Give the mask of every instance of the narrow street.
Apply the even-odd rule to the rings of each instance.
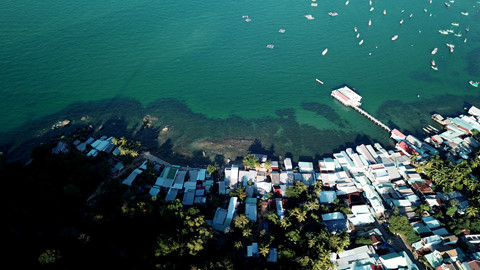
[[[385,229],[383,225],[375,218],[375,226],[379,229],[382,234],[385,241],[389,243],[395,250],[395,251],[400,252],[405,251],[405,252],[409,257],[411,261],[415,263],[420,270],[424,270],[426,269],[424,265],[422,263],[415,259],[412,253],[400,236],[395,235]]]

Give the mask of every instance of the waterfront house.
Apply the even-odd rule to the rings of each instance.
[[[237,204],[238,198],[236,197],[231,197],[229,203],[228,207],[229,208],[225,209],[218,207],[215,214],[212,224],[213,228],[218,231],[224,231],[228,228],[229,228],[236,211]]]
[[[332,91],[331,96],[332,96],[346,106],[354,106],[358,107],[361,106],[361,101],[362,97],[355,92],[355,91],[346,86],[343,87]]]
[[[292,170],[293,168],[291,158],[285,158],[283,162],[284,164],[285,169],[288,171],[288,170]]]

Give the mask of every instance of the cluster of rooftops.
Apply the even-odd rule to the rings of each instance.
[[[470,135],[474,129],[480,130],[480,110],[473,107],[468,112],[473,116],[462,116],[445,119],[434,116],[437,121],[445,126],[446,131],[426,138],[423,142],[411,135],[406,136],[396,129],[392,129],[391,136],[397,142],[396,147],[399,151],[387,151],[380,144],[368,145],[359,145],[355,149],[349,148],[314,162],[310,161],[300,161],[296,164],[289,158],[270,162],[271,169],[260,168],[247,170],[237,165],[232,165],[223,169],[224,177],[216,183],[204,168],[193,168],[170,165],[162,166],[153,161],[158,176],[154,184],[147,186],[150,195],[156,197],[162,194],[166,194],[163,200],[170,201],[179,197],[184,205],[191,205],[205,202],[207,194],[213,191],[214,184],[219,194],[226,194],[240,186],[244,186],[247,196],[245,203],[245,214],[253,222],[257,222],[258,199],[267,198],[269,193],[274,193],[273,203],[269,204],[276,212],[280,219],[286,217],[283,206],[286,188],[301,180],[307,187],[313,187],[319,180],[323,186],[318,199],[321,204],[332,204],[339,198],[353,213],[346,215],[340,212],[322,214],[322,220],[331,233],[364,229],[369,229],[368,234],[373,240],[374,245],[362,247],[339,254],[333,254],[331,259],[341,269],[381,269],[375,267],[382,265],[383,269],[417,269],[405,253],[398,253],[393,250],[385,255],[379,256],[374,252],[378,248],[385,248],[383,235],[375,226],[375,220],[384,218],[388,212],[395,210],[409,219],[416,233],[422,237],[420,241],[411,245],[419,254],[425,256],[432,267],[439,269],[480,269],[480,252],[464,253],[457,245],[458,238],[443,228],[438,220],[430,216],[417,217],[412,207],[426,203],[434,213],[448,200],[457,199],[460,203],[457,211],[462,215],[468,206],[468,202],[458,191],[447,194],[433,192],[431,181],[422,178],[411,164],[409,156],[416,154],[420,159],[432,155],[438,154],[438,149],[441,144],[453,155],[468,159],[468,149],[477,143]],[[86,142],[74,141],[75,147],[89,156],[95,157],[101,152],[119,155],[119,149],[112,143],[113,137],[104,136],[98,139],[90,138]],[[209,222],[215,230],[222,232],[227,231],[230,226],[240,202],[237,197],[231,197],[227,208],[217,208],[213,219]],[[137,176],[148,169],[146,160],[121,182],[131,187]],[[478,251],[480,243],[480,235],[468,235],[462,241]],[[247,256],[256,256],[259,246],[252,243],[247,249]],[[53,151],[56,153],[68,151],[68,146],[61,141]],[[276,261],[276,249],[270,249],[269,261]],[[263,165],[267,160],[267,155],[255,155]],[[123,165],[119,161],[112,170],[119,171],[123,170]]]

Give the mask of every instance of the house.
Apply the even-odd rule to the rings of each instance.
[[[331,158],[324,158],[323,160],[319,160],[318,163],[320,172],[334,172],[335,170],[335,163],[333,159]]]
[[[277,248],[270,248],[269,254],[266,260],[268,261],[266,262],[274,262],[276,263],[278,259],[278,253],[276,249]]]
[[[183,187],[187,172],[185,171],[178,171],[176,175],[175,176],[174,180],[173,187],[179,189],[180,191]]]
[[[131,186],[136,177],[142,173],[143,171],[138,168],[131,172],[130,174],[126,179],[122,181],[122,183],[128,186]]]
[[[245,212],[248,219],[255,223],[257,220],[257,198],[247,198],[246,201],[246,205]]]
[[[363,226],[371,224],[375,221],[368,205],[353,205],[351,208],[353,214],[349,215],[348,219],[352,225],[356,227],[359,226]]]
[[[195,190],[193,189],[189,189],[184,192],[184,196],[182,202],[183,205],[193,205],[195,196]]]
[[[281,198],[276,198],[275,200],[276,210],[277,214],[280,219],[283,219],[285,216],[285,212],[283,206],[283,202]]]
[[[401,142],[399,141],[405,140],[406,136],[406,135],[403,134],[403,133],[396,129],[393,129],[391,132],[391,138],[395,140]]]
[[[178,193],[178,189],[172,187],[170,188],[169,189],[165,198],[165,201],[171,201],[175,200]]]
[[[357,107],[361,105],[361,101],[362,97],[355,92],[355,91],[346,86],[343,87],[332,91],[331,96],[332,96],[336,99],[342,103],[347,106],[357,106]]]
[[[258,244],[259,243],[252,243],[252,245],[247,246],[247,257],[257,257],[259,253]]]
[[[400,253],[395,252],[380,256],[379,259],[383,266],[385,270],[394,269],[403,269],[414,270],[418,270],[418,268],[409,258],[405,251],[404,251]]]
[[[284,161],[284,165],[286,170],[289,171],[287,170],[292,170],[293,168],[291,158],[285,158]]]
[[[337,264],[339,269],[343,270],[344,269],[360,269],[368,269],[370,268],[364,268],[361,266],[368,266],[372,268],[369,269],[376,269],[370,266],[376,265],[378,256],[375,251],[373,247],[365,245],[360,247],[344,251],[340,253],[336,254],[331,258],[332,262]]]
[[[322,204],[329,204],[333,203],[334,200],[337,199],[337,196],[335,191],[320,191],[319,194],[319,202]]]
[[[313,163],[311,162],[304,162],[300,161],[298,164],[299,168],[299,171],[302,173],[314,173]]]
[[[330,233],[334,234],[341,231],[345,231],[350,232],[350,227],[349,229],[348,221],[344,215],[342,213],[338,212],[334,212],[332,213],[322,214],[322,219],[325,225]]]
[[[236,197],[231,197],[230,200],[229,204],[227,209],[225,209],[218,207],[215,214],[212,224],[213,228],[218,231],[226,231],[227,228],[229,228],[233,218],[236,211],[237,204],[238,198]]]
[[[428,217],[422,217],[423,222],[425,223],[428,228],[433,229],[438,228],[442,225],[441,224],[438,220],[431,216],[426,216]]]

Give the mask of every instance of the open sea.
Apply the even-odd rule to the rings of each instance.
[[[0,151],[21,154],[38,139],[67,131],[51,130],[52,123],[65,119],[73,120],[69,128],[92,124],[96,131],[101,124],[104,128],[97,134],[122,135],[141,140],[147,146],[188,156],[203,151],[212,158],[217,155],[233,159],[249,150],[264,150],[271,154],[284,155],[288,153],[294,157],[330,155],[339,149],[357,144],[379,142],[390,148],[392,144],[387,133],[350,108],[346,108],[329,95],[333,89],[345,85],[355,88],[362,97],[362,108],[388,125],[421,137],[422,127],[434,123],[429,119],[432,111],[447,115],[454,114],[471,105],[480,106],[480,89],[468,85],[469,80],[480,81],[480,3],[476,0],[456,0],[448,7],[440,0],[376,0],[370,5],[368,0],[327,0],[288,0],[190,1],[154,0],[112,1],[2,0],[0,8]],[[142,129],[142,119],[146,115],[156,116],[152,129]],[[167,125],[172,126],[169,133],[161,135],[160,130]],[[451,29],[453,33],[441,35],[439,29]],[[446,42],[455,45],[454,52],[450,54]],[[436,61],[438,72],[431,68],[431,59]],[[437,47],[439,51],[433,56],[430,51]],[[80,117],[89,115],[88,121],[81,121]],[[339,16],[331,17],[328,12],[337,12]],[[313,16],[313,21],[304,17],[309,14]],[[317,83],[314,78],[322,80],[324,85]]]

